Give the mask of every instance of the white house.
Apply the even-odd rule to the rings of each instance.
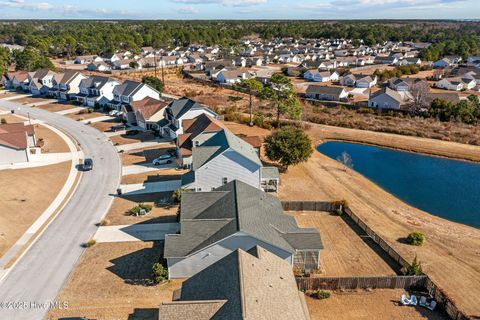
[[[307,70],[303,75],[304,79],[305,79],[316,82],[321,82],[338,81],[339,77],[338,73],[336,71],[332,73],[328,71],[322,71],[322,72],[315,69],[316,70]]]
[[[0,124],[0,165],[7,164],[28,162],[30,158],[30,148],[36,147],[36,140],[34,128],[32,125],[24,125],[24,123],[13,123],[11,124]]]
[[[80,82],[88,77],[77,71],[72,70],[68,70],[64,73],[55,75],[53,79],[53,85],[49,92],[50,93],[54,90],[56,97],[60,100],[65,100],[76,99],[76,95],[80,92]]]
[[[245,70],[239,69],[236,69],[232,70],[222,71],[217,74],[216,78],[219,83],[226,84],[232,84],[237,83],[243,80],[251,78],[251,76],[249,72]]]
[[[40,69],[34,72],[30,72],[28,76],[29,80],[29,87],[28,91],[32,93],[32,95],[40,95],[47,94],[49,90],[53,85],[53,80],[56,73],[47,69]]]
[[[109,102],[109,106],[114,109],[120,111],[122,110],[122,106],[129,105],[135,101],[143,100],[146,97],[150,97],[159,100],[160,98],[160,93],[148,85],[143,83],[129,80],[125,81],[125,82],[114,87],[113,92],[113,99]]]
[[[380,90],[371,96],[368,101],[368,106],[372,108],[385,109],[399,109],[406,104],[412,100],[411,95],[406,91],[396,91],[386,87],[382,90]]]
[[[469,90],[473,89],[476,85],[476,83],[475,79],[467,78],[453,77],[455,78],[445,78],[440,80],[436,82],[436,87],[439,88],[454,91]]]
[[[79,86],[81,90],[77,96],[77,101],[83,104],[91,107],[100,106],[106,106],[113,98],[113,91],[116,86],[119,85],[119,82],[110,78],[106,77],[96,76],[92,76],[81,81]]]

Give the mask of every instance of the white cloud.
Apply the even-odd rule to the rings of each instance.
[[[172,0],[173,2],[178,3],[197,5],[208,4],[220,4],[226,6],[232,6],[236,7],[247,6],[251,6],[268,3],[267,2],[267,0]]]
[[[178,9],[178,13],[183,14],[195,14],[199,13],[199,10],[191,6],[185,6],[187,7],[182,7]]]

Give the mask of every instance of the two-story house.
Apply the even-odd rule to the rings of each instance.
[[[104,106],[108,104],[113,98],[113,91],[116,86],[119,85],[119,82],[110,78],[106,77],[96,76],[92,76],[81,81],[79,86],[80,90],[76,97],[78,102],[91,107],[100,106]]]
[[[68,70],[64,73],[60,74],[56,74],[53,79],[53,84],[49,91],[49,94],[54,95],[60,100],[65,100],[76,99],[76,95],[80,92],[80,82],[88,77],[77,71],[72,70]]]
[[[28,91],[33,95],[41,95],[48,94],[49,89],[53,86],[53,80],[56,73],[47,69],[40,69],[34,72],[30,72],[28,76],[29,82],[29,87]]]
[[[128,80],[123,83],[114,87],[113,92],[113,98],[108,105],[112,108],[116,110],[121,111],[124,106],[129,106],[135,101],[140,101],[146,97],[150,97],[159,100],[160,98],[160,93],[147,84],[134,81]]]

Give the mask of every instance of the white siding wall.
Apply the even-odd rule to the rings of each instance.
[[[292,265],[292,255],[288,252],[284,250],[266,243],[248,235],[239,232],[231,237],[227,238],[220,242],[204,249],[186,258],[177,258],[167,259],[167,262],[169,270],[169,278],[186,278],[194,275],[239,248],[244,250],[248,250],[257,245],[259,245],[283,259],[287,260]]]
[[[195,171],[195,188],[199,188],[203,191],[209,191],[213,188],[221,186],[223,177],[227,177],[229,182],[236,179],[260,189],[260,166],[245,158],[236,152],[231,150],[227,150],[222,154],[213,159],[202,167]]]
[[[179,128],[176,133],[177,135],[183,133],[183,123],[182,125],[183,120],[193,119],[194,118],[202,114],[205,114],[215,118],[215,114],[214,114],[208,110],[201,108],[203,109],[194,109],[190,110],[183,115],[178,119],[177,118],[178,123],[177,127]]]
[[[0,165],[4,164],[17,163],[26,162],[28,161],[27,154],[26,150],[18,150],[11,148],[3,146],[0,146]]]
[[[160,98],[160,94],[156,91],[146,85],[144,85],[139,91],[135,93],[136,94],[132,97],[133,99],[133,101],[139,101],[145,98],[146,97],[150,97],[159,100]]]

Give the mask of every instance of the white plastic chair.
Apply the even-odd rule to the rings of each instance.
[[[401,299],[402,306],[403,305],[408,305],[410,304],[410,300],[406,297],[406,294],[402,294]]]
[[[428,307],[428,309],[430,309],[432,311],[435,309],[436,305],[437,304],[435,300],[433,300]]]
[[[410,300],[410,305],[416,306],[418,302],[417,297],[415,295],[411,295]]]
[[[428,299],[424,296],[421,296],[419,303],[420,306],[426,307],[428,305],[427,300]]]

